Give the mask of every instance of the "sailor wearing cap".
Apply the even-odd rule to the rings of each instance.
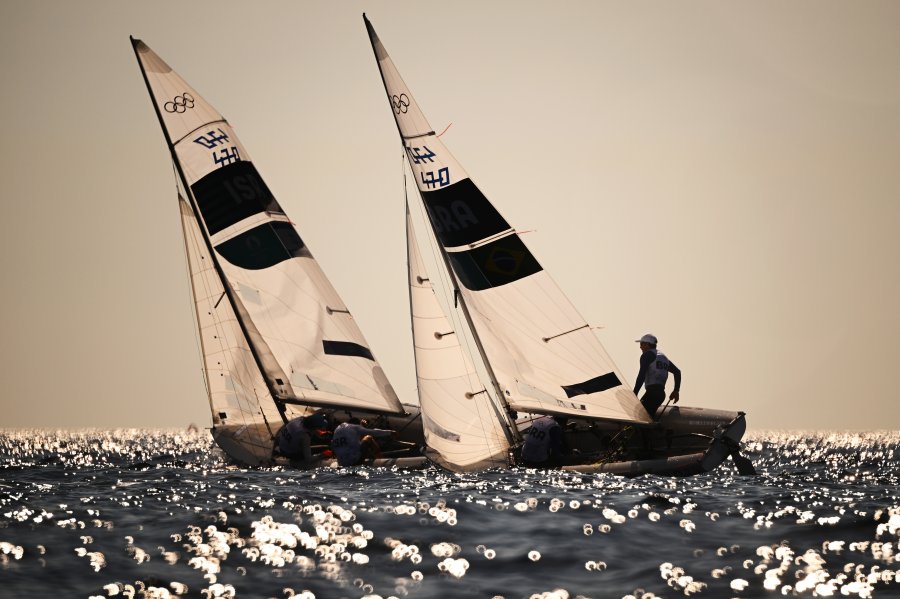
[[[656,412],[665,399],[665,385],[669,372],[673,373],[674,383],[674,389],[669,397],[674,403],[678,403],[681,380],[681,371],[660,351],[656,349],[658,341],[656,336],[649,334],[645,334],[638,341],[642,354],[640,360],[640,367],[634,389],[636,396],[643,384],[646,390],[641,402],[651,417],[655,418]]]

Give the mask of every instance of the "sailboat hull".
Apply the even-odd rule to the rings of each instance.
[[[729,425],[741,416],[741,412],[708,409],[692,407],[668,406],[654,424],[642,426],[633,425],[633,434],[629,434],[625,449],[634,453],[643,450],[654,455],[672,456],[705,451],[718,428]],[[611,445],[621,443],[623,424],[615,421],[571,419],[563,435],[568,447],[581,453],[588,454],[607,451]],[[746,426],[742,417],[743,428],[736,440],[742,439]],[[735,422],[734,426],[741,426]]]
[[[716,426],[709,436],[698,432],[689,433],[693,437],[706,439],[706,446],[700,451],[693,451],[689,449],[682,453],[672,447],[656,448],[643,445],[636,451],[653,457],[629,459],[606,458],[589,463],[562,466],[562,470],[585,473],[606,473],[625,476],[638,476],[648,474],[668,476],[687,476],[712,471],[731,455],[738,466],[741,474],[754,474],[752,466],[747,459],[739,454],[741,440],[746,430],[745,414],[738,412],[731,421]],[[669,423],[682,424],[682,430],[697,425],[687,423],[681,418],[672,415]],[[626,448],[622,453],[626,455],[634,448]],[[670,431],[674,429],[665,429],[661,421],[659,428]]]
[[[384,458],[366,464],[371,466],[412,468],[423,467],[430,462],[421,453],[425,442],[419,406],[404,404],[406,413],[401,415],[387,415],[357,410],[325,411],[333,427],[354,417],[365,421],[370,428],[390,429],[396,432],[394,439],[382,446]],[[275,424],[259,423],[251,425],[218,425],[211,428],[212,437],[229,459],[243,466],[258,467],[277,465],[306,469],[331,466],[338,467],[335,461],[325,458],[310,465],[273,455],[274,437],[281,425],[280,421]]]
[[[273,455],[275,444],[273,435],[265,423],[254,425],[234,425],[216,426],[211,429],[213,439],[222,451],[233,461],[243,466],[259,467],[279,464],[300,467],[297,463]],[[407,468],[420,466],[429,460],[419,455],[425,442],[418,408],[406,406],[411,412],[402,416],[386,416],[361,412],[352,412],[355,417],[376,421],[375,428],[389,428],[398,432],[393,451],[403,454],[395,458],[386,458],[373,465],[380,466],[395,466]],[[335,425],[347,419],[346,414],[334,418]],[[322,462],[316,466],[329,466],[330,462]],[[385,419],[386,424],[379,423],[380,419]]]

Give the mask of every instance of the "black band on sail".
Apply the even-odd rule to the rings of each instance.
[[[613,371],[578,384],[562,386],[562,388],[570,399],[571,398],[579,395],[584,395],[604,391],[621,385],[621,382]]]
[[[541,266],[516,234],[512,234],[471,250],[460,252],[448,252],[449,259],[462,285],[471,290],[476,291],[504,285],[542,271]]]
[[[473,243],[497,234],[510,228],[508,224],[470,179],[466,178],[455,183],[432,191],[423,192],[422,196],[438,238],[444,247],[455,247]]]
[[[310,257],[309,253],[293,226],[283,221],[272,221],[260,225],[216,246],[216,251],[230,263],[236,266],[251,270],[258,270],[270,267],[294,257]]]
[[[210,236],[250,216],[265,211],[282,214],[282,210],[251,162],[247,161],[238,161],[211,172],[195,183],[191,187]]]
[[[361,345],[352,342],[342,341],[335,341],[323,340],[323,346],[325,354],[336,355],[340,355],[354,357],[360,357],[375,361],[375,358],[369,349]]]

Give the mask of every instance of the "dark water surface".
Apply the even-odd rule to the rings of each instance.
[[[755,477],[739,477],[730,462],[713,473],[685,479],[646,477],[635,479],[523,469],[456,476],[437,469],[402,471],[361,468],[307,472],[280,469],[250,470],[229,467],[205,431],[0,431],[0,598],[83,597],[440,598],[711,597],[900,597],[900,514],[898,448],[900,433],[750,433],[745,448],[761,474]]]

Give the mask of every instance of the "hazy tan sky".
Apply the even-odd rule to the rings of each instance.
[[[403,402],[416,401],[407,294],[400,148],[361,16],[365,10],[435,130],[454,124],[441,139],[510,223],[521,230],[535,255],[575,303],[631,383],[639,365],[635,339],[649,330],[684,373],[682,404],[747,411],[750,429],[900,429],[900,265],[900,2],[265,2],[1,1],[0,6],[0,130],[3,135],[0,274],[3,280],[0,427],[208,426],[210,422],[193,322],[171,162],[127,36],[140,37],[230,121],[275,195],[355,316]]]

